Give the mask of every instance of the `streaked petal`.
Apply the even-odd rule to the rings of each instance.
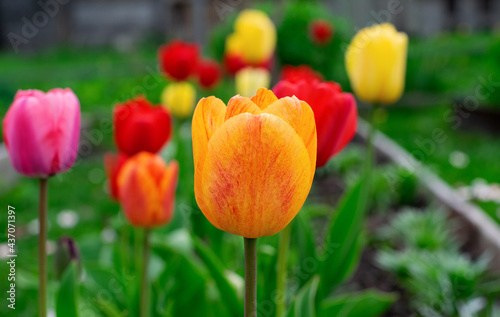
[[[224,123],[226,108],[225,104],[218,98],[212,96],[207,98],[202,98],[197,105],[193,115],[192,126],[193,152],[195,167],[202,157],[206,155],[206,153],[208,142],[218,127]]]
[[[172,218],[175,200],[175,196],[178,180],[179,168],[179,164],[175,161],[171,161],[167,167],[164,173],[162,181],[160,185],[160,190],[162,202],[162,211],[160,217],[162,223],[168,222]]]
[[[215,226],[228,232],[251,238],[272,235],[282,230],[295,216],[302,206],[309,192],[312,178],[309,155],[304,143],[292,127],[282,119],[272,114],[253,115],[248,113],[243,113],[228,120],[218,129],[208,143],[208,152],[202,173],[202,186],[195,189],[196,199],[207,219]]]
[[[225,104],[218,98],[212,96],[207,98],[202,98],[199,102],[193,114],[192,129],[193,154],[195,170],[195,192],[201,190],[201,172],[203,169],[204,162],[208,151],[208,143],[214,133],[224,122],[226,110]],[[201,204],[199,201],[199,207],[204,208]]]
[[[275,102],[265,109],[265,113],[273,114],[281,118],[286,122],[290,124],[295,131],[299,135],[308,151],[311,164],[311,168],[312,174],[314,174],[316,163],[317,140],[316,131],[316,127],[314,119],[314,114],[309,105],[293,96],[294,97],[284,97]]]
[[[237,96],[231,98],[228,103],[225,116],[225,121],[233,117],[242,113],[260,114],[261,110],[251,99],[237,95]]]
[[[265,109],[271,104],[278,100],[278,99],[275,95],[272,90],[269,90],[265,88],[259,88],[255,96],[254,96],[250,99],[261,109]]]

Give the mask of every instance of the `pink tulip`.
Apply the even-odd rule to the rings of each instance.
[[[17,171],[27,176],[44,178],[68,170],[74,163],[77,156],[80,131],[80,107],[78,99],[69,88],[64,89],[56,88],[45,93],[38,90],[19,90],[3,121],[3,136],[12,164]]]

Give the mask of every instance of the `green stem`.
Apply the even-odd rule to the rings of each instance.
[[[281,232],[280,237],[277,264],[277,284],[276,288],[277,292],[276,305],[276,316],[281,317],[285,312],[286,293],[285,289],[287,276],[287,262],[291,231],[291,223]]]
[[[39,182],[39,234],[38,238],[39,276],[39,292],[38,297],[39,303],[39,317],[45,317],[47,310],[46,304],[47,300],[47,292],[46,294],[47,285],[46,253],[47,225],[46,226],[47,209],[47,178],[41,178]]]
[[[379,107],[375,104],[371,106],[370,121],[370,130],[368,135],[367,142],[366,155],[364,164],[363,177],[367,180],[363,186],[365,200],[365,204],[364,208],[367,210],[371,208],[369,200],[372,191],[373,183],[372,171],[375,165],[376,161],[375,149],[373,144],[376,131],[376,114]]]
[[[257,280],[256,259],[256,252],[257,238],[244,238],[245,258],[245,303],[244,308],[245,312],[244,317],[257,317],[257,305],[256,301],[257,293],[256,285]]]
[[[141,240],[142,242],[144,238],[143,231],[139,228],[135,228],[134,226],[133,231],[134,244],[133,253],[133,258],[136,272],[138,272],[141,270],[142,266],[141,259],[142,261],[141,250]]]
[[[140,290],[141,294],[140,305],[140,317],[148,317],[149,313],[148,309],[149,307],[148,300],[148,296],[149,290],[147,278],[147,271],[149,256],[149,240],[150,232],[149,228],[144,230],[143,245],[143,252],[141,282],[141,286]]]
[[[365,164],[365,175],[368,175],[375,164],[375,158],[373,140],[375,135],[376,129],[376,113],[378,109],[378,105],[372,105],[371,109],[370,120],[370,129],[367,141],[367,152]]]

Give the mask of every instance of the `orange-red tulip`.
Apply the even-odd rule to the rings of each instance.
[[[166,165],[162,158],[154,154],[147,152],[142,152],[125,161],[126,162],[120,170],[118,177],[118,188],[119,200],[127,218],[132,225],[136,226],[149,228],[159,226],[168,223],[171,219],[173,214],[175,194],[178,180],[178,163],[173,161]]]
[[[192,129],[195,170],[195,194],[198,205],[209,221],[219,229],[248,238],[274,235],[283,229],[296,215],[302,206],[310,190],[316,166],[316,155],[317,139],[314,115],[308,104],[294,97],[277,98],[270,90],[261,89],[251,98],[236,96],[231,98],[227,106],[219,99],[214,97],[202,98],[198,104],[193,117]]]

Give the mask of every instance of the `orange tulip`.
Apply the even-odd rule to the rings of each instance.
[[[278,100],[272,91],[262,88],[251,98],[236,96],[231,98],[227,106],[219,99],[212,96],[200,100],[194,113],[192,126],[193,148],[195,168],[195,194],[198,205],[209,221],[219,229],[248,238],[274,235],[283,229],[296,215],[302,206],[310,190],[316,166],[316,154],[317,140],[314,116],[308,104],[293,97],[286,97]]]
[[[168,165],[157,155],[147,152],[141,152],[127,160],[121,169],[118,176],[118,184],[119,200],[127,218],[131,224],[135,226],[149,228],[159,226],[168,223],[171,219],[173,214],[175,194],[178,178],[178,163],[174,160]]]

